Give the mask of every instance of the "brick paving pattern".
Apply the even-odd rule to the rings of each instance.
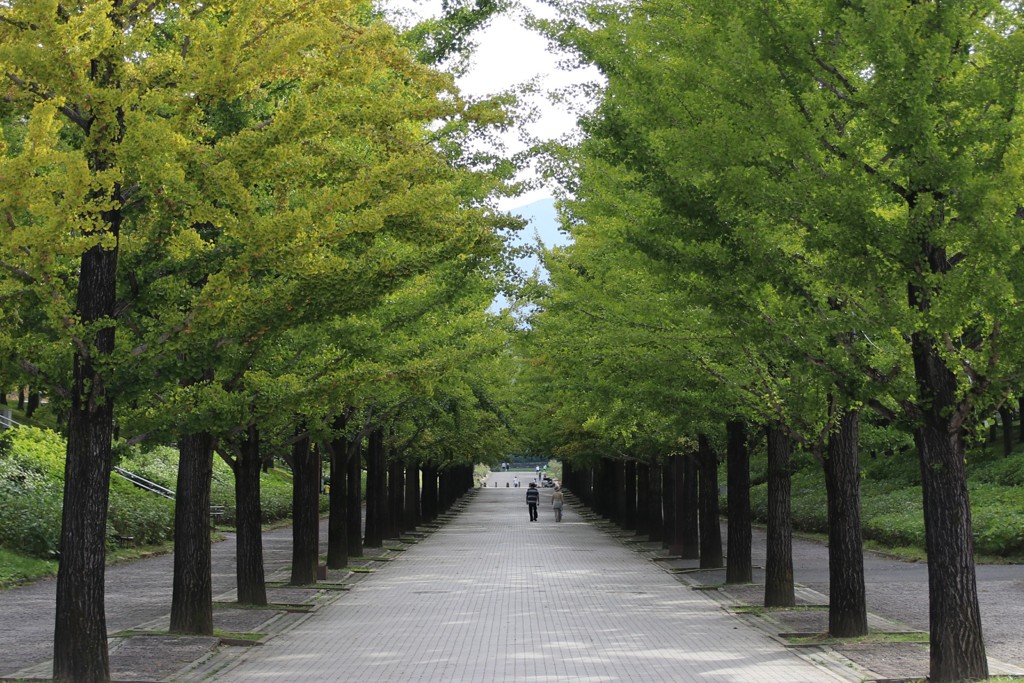
[[[376,573],[265,645],[232,652],[216,663],[213,680],[225,682],[322,681],[584,681],[815,682],[851,679],[809,662],[711,600],[585,521],[568,505],[562,523],[554,523],[549,490],[542,491],[540,522],[530,523],[525,502],[526,475],[521,488],[504,487],[513,475],[498,472],[489,478],[499,486],[478,490],[459,514],[428,538],[379,567]]]

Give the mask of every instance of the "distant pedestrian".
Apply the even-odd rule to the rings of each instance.
[[[520,483],[517,475],[513,479],[513,486],[518,488],[520,485]]]
[[[564,496],[559,486],[556,486],[552,496],[552,506],[554,510],[555,520],[557,522],[561,522],[562,518],[562,510],[564,502]]]
[[[540,494],[534,482],[530,482],[526,495],[526,499],[530,516],[530,521],[533,522],[537,521],[538,517],[538,507],[540,496]]]

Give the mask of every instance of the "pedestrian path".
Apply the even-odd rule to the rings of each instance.
[[[259,647],[237,648],[218,662],[213,680],[224,682],[401,681],[566,681],[779,682],[810,683],[845,680],[832,670],[811,663],[677,579],[590,524],[568,505],[562,522],[555,524],[548,489],[542,489],[540,522],[530,523],[525,502],[526,475],[521,488],[506,487],[512,473],[493,473],[488,481],[498,485],[475,490],[462,511],[444,526],[332,600],[296,626]]]

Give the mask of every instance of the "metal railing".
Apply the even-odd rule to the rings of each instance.
[[[138,487],[156,494],[173,501],[175,499],[175,495],[173,491],[122,468],[116,466],[112,468],[115,473],[126,479]]]
[[[22,425],[10,416],[10,411],[4,410],[0,412],[0,429],[7,429],[20,426]]]

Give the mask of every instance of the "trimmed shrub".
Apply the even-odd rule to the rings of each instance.
[[[1011,456],[976,464],[969,463],[970,478],[974,481],[1016,487],[1024,487],[1024,454],[1018,453]]]
[[[66,442],[60,435],[49,430],[27,426],[11,429],[0,432],[0,478],[8,477],[9,468],[15,468],[25,474],[57,480],[63,480],[66,452]]]
[[[0,477],[0,545],[25,555],[45,559],[55,558],[59,547],[62,504],[62,483],[51,479],[39,477],[28,481],[14,482]]]
[[[63,440],[55,433],[32,427],[5,430],[0,436],[0,545],[30,556],[51,560],[57,554],[60,536],[65,448]]]
[[[120,477],[112,477],[108,515],[108,542],[113,544],[116,536],[128,536],[134,538],[134,543],[140,545],[159,544],[172,538],[174,525],[174,503],[167,499],[142,490]]]
[[[48,430],[31,427],[21,427],[0,433],[0,545],[28,556],[51,559],[58,554],[60,538],[64,462],[67,445],[61,435]],[[173,538],[174,502],[137,488],[119,475],[111,476],[108,521],[108,542],[115,543],[117,536],[132,537],[137,544],[157,544]],[[115,461],[123,468],[171,490],[176,487],[178,450],[167,446],[158,446],[146,451],[136,447],[115,449]],[[291,474],[281,469],[273,469],[261,475],[261,499],[264,523],[279,520],[291,515],[292,487]],[[214,471],[211,492],[211,504],[225,507],[225,514],[217,522],[229,525],[235,524],[234,475],[229,466],[218,457],[214,459]],[[328,510],[328,496],[320,496],[321,512]]]
[[[175,490],[179,455],[176,447],[158,446],[144,452],[136,447],[127,450],[120,455],[121,467],[171,490]],[[286,518],[291,514],[292,486],[290,474],[278,467],[261,474],[261,495],[262,521],[266,523]],[[211,485],[211,504],[225,507],[224,515],[218,519],[218,524],[232,526],[236,523],[235,510],[234,475],[229,465],[216,455],[213,461],[213,475]],[[327,510],[325,496],[321,504],[321,510]]]
[[[862,486],[861,499],[861,516],[864,538],[895,547],[902,546],[912,546],[923,548],[925,541],[921,491],[920,486],[890,490],[889,483],[865,481]]]
[[[1024,499],[1019,488],[983,483],[973,483],[969,485],[972,504],[972,520],[976,553],[1003,556],[1017,556],[1024,555]]]
[[[862,475],[864,479],[884,485],[888,489],[901,488],[920,485],[920,466],[917,453],[913,451],[901,451],[861,456]]]

